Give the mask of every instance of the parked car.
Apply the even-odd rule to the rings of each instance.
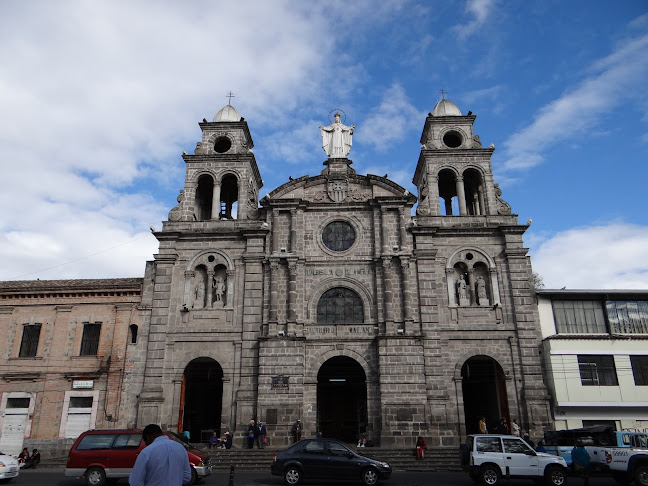
[[[496,486],[500,481],[502,477],[513,478],[525,478],[537,480],[542,480],[550,486],[562,486],[566,483],[567,471],[567,465],[563,458],[549,454],[536,451],[520,437],[494,434],[479,434],[468,436],[465,444],[460,446],[460,457],[462,466],[474,482],[490,486]]]
[[[359,455],[342,443],[331,439],[303,439],[287,449],[275,452],[271,468],[271,474],[278,476],[283,476],[285,483],[290,486],[296,486],[304,479],[314,479],[329,480],[334,479],[357,480],[368,486],[374,485],[381,479],[389,479],[391,475],[391,466],[387,463],[375,460]]]
[[[10,455],[5,454],[2,452],[0,452],[0,482],[6,482],[18,476],[19,472],[19,468],[17,459]]]
[[[64,475],[68,477],[84,478],[88,486],[102,486],[106,484],[107,479],[128,478],[131,472],[138,454],[145,446],[142,436],[142,430],[126,429],[102,429],[83,432],[77,439],[69,451],[68,459]],[[188,457],[192,472],[192,479],[188,484],[193,484],[199,479],[210,475],[212,470],[211,462],[208,453],[196,449],[176,433],[165,431],[165,435],[184,446],[187,451]]]

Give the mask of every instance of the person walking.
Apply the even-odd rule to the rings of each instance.
[[[302,432],[302,428],[301,419],[300,421],[299,417],[293,425],[291,431],[294,443],[298,442],[301,438]]]
[[[267,431],[265,426],[260,420],[257,424],[256,431],[256,436],[257,446],[259,449],[263,449],[266,443],[266,441]]]
[[[129,486],[181,486],[185,483],[190,481],[192,475],[187,452],[183,445],[168,438],[157,424],[149,424],[143,429],[142,437],[146,446],[138,455],[133,468],[129,476]]]
[[[519,437],[520,437],[520,426],[519,426],[517,418],[514,418],[511,424],[512,434],[513,435]]]
[[[252,449],[254,444],[254,440],[256,435],[256,428],[255,421],[251,420],[248,427],[247,432],[248,433],[247,440],[247,447],[248,449]]]

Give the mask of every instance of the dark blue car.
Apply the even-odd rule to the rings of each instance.
[[[349,480],[359,480],[365,485],[370,486],[375,485],[379,479],[389,479],[391,475],[391,468],[389,464],[359,455],[344,444],[334,440],[326,439],[305,439],[298,442],[286,450],[275,452],[271,469],[272,475],[283,476],[285,483],[291,486],[296,486],[304,479]]]

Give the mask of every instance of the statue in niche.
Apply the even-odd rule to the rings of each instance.
[[[194,290],[194,299],[193,308],[198,309],[203,309],[205,305],[205,283],[201,277],[196,284]]]
[[[214,276],[213,280],[214,298],[214,305],[221,304],[219,305],[224,305],[224,295],[226,290],[226,286],[225,282],[223,278],[219,276]]]
[[[334,116],[334,122],[330,125],[326,127],[320,126],[322,138],[322,146],[326,154],[330,158],[346,158],[350,151],[352,146],[352,137],[355,125],[347,126],[342,123],[340,119],[340,113],[336,112]]]
[[[479,276],[476,283],[477,291],[478,303],[482,306],[486,306],[490,305],[487,295],[485,280],[483,276]]]
[[[459,277],[459,280],[457,284],[459,303],[460,306],[469,306],[470,304],[467,291],[467,286],[464,275],[462,273]]]

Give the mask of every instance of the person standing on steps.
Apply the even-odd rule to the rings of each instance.
[[[302,432],[302,428],[301,419],[300,421],[299,417],[293,425],[291,431],[294,444],[295,443],[301,440]]]

